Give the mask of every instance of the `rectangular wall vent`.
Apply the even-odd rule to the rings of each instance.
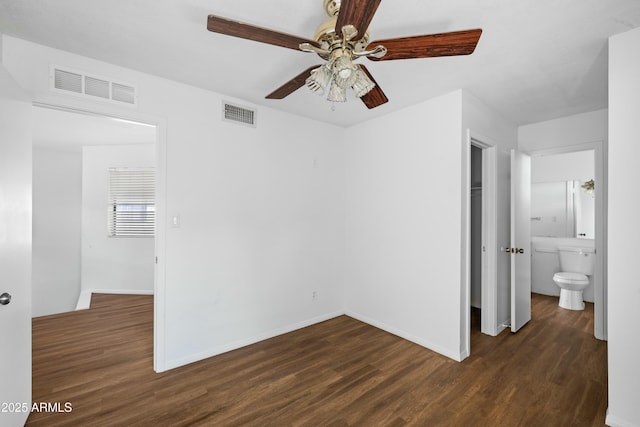
[[[87,76],[85,76],[85,93],[88,95],[97,96],[102,98],[109,99],[109,82],[105,80],[95,78]]]
[[[125,102],[131,104],[135,104],[135,90],[133,87],[116,83],[112,83],[112,99],[116,101]]]
[[[62,91],[66,93],[90,97],[93,99],[99,98],[100,99],[133,105],[137,105],[136,87],[120,82],[116,82],[109,79],[73,70],[52,66],[50,71],[51,89],[58,91]]]
[[[223,105],[223,119],[227,121],[235,122],[254,127],[256,126],[256,111],[254,110],[231,104],[225,102]]]
[[[78,93],[82,93],[82,75],[75,73],[65,71],[56,69],[55,72],[55,88],[63,90],[70,91]]]

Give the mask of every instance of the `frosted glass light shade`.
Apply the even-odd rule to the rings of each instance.
[[[356,79],[356,70],[359,70],[348,57],[344,56],[340,56],[335,60],[333,65],[334,75],[334,81],[340,86],[344,88],[350,87],[355,83]]]
[[[369,92],[375,87],[375,83],[373,83],[369,77],[359,68],[358,68],[355,74],[356,78],[354,83],[352,87],[356,96],[360,98],[365,95]]]
[[[313,92],[320,96],[324,94],[325,88],[328,84],[331,79],[331,70],[325,65],[311,71],[310,75],[305,81],[308,88]]]
[[[327,100],[334,102],[346,102],[347,99],[346,94],[346,88],[341,86],[335,82],[335,78],[332,82]]]

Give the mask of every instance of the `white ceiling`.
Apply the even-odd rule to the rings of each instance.
[[[370,26],[371,40],[479,28],[484,30],[474,55],[460,57],[374,62],[362,59],[391,102],[369,111],[357,98],[336,106],[302,88],[283,100],[267,100],[263,97],[308,67],[322,62],[316,55],[207,32],[206,28],[207,14],[214,14],[312,39],[317,26],[326,19],[321,0],[182,0],[178,1],[132,0],[124,2],[79,0],[0,0],[0,32],[35,42],[207,89],[262,105],[344,126],[365,121],[459,88],[469,91],[516,124],[525,124],[607,107],[607,37],[640,26],[640,0],[383,0]]]

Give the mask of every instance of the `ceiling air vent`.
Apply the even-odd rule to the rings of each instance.
[[[107,78],[96,76],[73,70],[52,66],[50,74],[51,76],[51,88],[56,91],[61,91],[65,93],[89,97],[94,100],[99,99],[120,103],[135,105],[137,104],[136,91],[136,87],[120,82],[116,82]]]
[[[254,127],[256,126],[256,111],[235,105],[224,102],[223,105],[223,118],[225,121],[229,121],[246,125]]]

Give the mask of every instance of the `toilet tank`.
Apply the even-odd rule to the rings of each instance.
[[[592,276],[595,264],[595,250],[592,248],[568,247],[563,246],[558,247],[560,262],[560,267],[563,272],[573,272]]]

